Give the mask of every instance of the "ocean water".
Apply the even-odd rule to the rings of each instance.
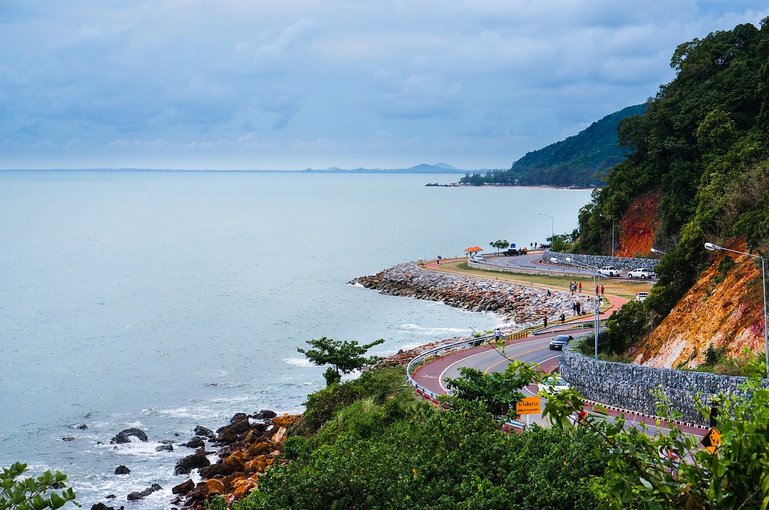
[[[578,210],[590,200],[590,191],[535,188],[427,188],[425,182],[451,182],[456,176],[371,175],[181,172],[0,172],[0,467],[16,461],[28,462],[34,472],[50,468],[66,472],[85,509],[113,493],[112,506],[126,505],[125,494],[159,482],[165,489],[129,507],[138,510],[169,507],[170,487],[187,479],[172,474],[176,459],[193,452],[180,446],[170,453],[153,451],[161,440],[187,441],[197,423],[216,429],[237,411],[300,411],[306,394],[323,386],[322,368],[310,365],[296,349],[321,336],[368,341],[385,338],[374,353],[385,354],[426,342],[494,327],[502,320],[493,314],[476,314],[436,303],[388,296],[347,284],[350,279],[405,261],[462,254],[465,247],[503,238],[521,244],[543,241],[550,232],[550,214],[557,233],[574,229]],[[145,429],[151,442],[114,447],[108,440],[129,425]],[[112,474],[121,463],[133,470],[127,477]]]

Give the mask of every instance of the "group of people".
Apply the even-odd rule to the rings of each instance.
[[[569,287],[571,294],[574,295],[576,291],[577,292],[582,293],[582,282],[570,282]]]

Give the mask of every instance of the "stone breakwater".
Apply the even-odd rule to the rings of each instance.
[[[567,318],[574,315],[573,304],[578,301],[584,313],[591,310],[592,303],[589,295],[535,288],[498,280],[488,280],[422,269],[414,263],[405,263],[393,267],[373,275],[356,278],[349,283],[377,290],[384,294],[443,302],[448,305],[479,312],[487,311],[501,314],[511,319],[520,327],[525,327],[542,324],[543,319],[547,317],[550,324],[554,323],[562,314]]]

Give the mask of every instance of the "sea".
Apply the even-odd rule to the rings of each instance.
[[[494,252],[488,243],[503,238],[520,246],[543,242],[550,232],[570,232],[576,227],[577,213],[590,199],[590,191],[527,187],[425,187],[425,182],[450,183],[457,175],[388,175],[237,172],[105,171],[1,171],[0,176],[0,469],[14,462],[27,462],[33,475],[50,468],[64,471],[85,509],[99,501],[136,510],[169,508],[172,487],[188,477],[172,475],[176,460],[193,451],[176,444],[172,453],[155,451],[162,441],[187,442],[196,424],[218,429],[235,413],[270,409],[279,412],[301,412],[307,394],[323,387],[322,367],[313,366],[296,349],[322,336],[363,342],[385,339],[372,353],[384,355],[432,341],[495,328],[505,321],[497,315],[465,311],[434,302],[382,295],[347,282],[402,262],[462,255],[465,247],[478,245]],[[109,439],[128,426],[144,429],[150,442],[115,446]],[[143,490],[155,482],[164,488],[139,502],[126,502],[128,492]],[[131,469],[130,475],[113,474],[119,464]]]

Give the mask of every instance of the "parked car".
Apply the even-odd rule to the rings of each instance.
[[[620,276],[620,272],[616,267],[612,266],[602,266],[598,271],[599,274],[603,276],[614,277]]]
[[[558,335],[553,338],[550,342],[549,346],[550,350],[563,350],[563,347],[568,344],[569,341],[573,339],[573,337],[569,335]]]
[[[644,301],[648,296],[648,292],[638,292],[636,295],[635,299],[640,302]]]
[[[650,279],[656,277],[656,274],[652,271],[646,268],[636,268],[627,273],[628,278],[633,278]]]
[[[506,256],[517,256],[521,254],[522,253],[518,250],[514,248],[508,248],[503,254]]]
[[[484,259],[483,255],[478,254],[470,257],[470,260],[474,262],[485,262],[485,257]]]
[[[570,388],[570,384],[561,377],[557,375],[549,375],[540,382],[537,385],[538,392],[553,393],[557,393],[568,390]]]

